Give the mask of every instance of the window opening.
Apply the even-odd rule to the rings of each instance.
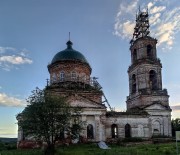
[[[137,75],[133,74],[132,79],[132,93],[135,93],[136,91],[136,76]]]
[[[112,134],[112,138],[118,138],[118,128],[116,124],[113,124],[111,127]]]
[[[88,124],[87,129],[87,138],[89,139],[93,139],[94,138],[93,129],[93,125],[92,124]]]
[[[64,81],[64,77],[65,79],[64,75],[64,71],[63,71],[61,72],[60,73],[60,80],[61,82]]]
[[[131,126],[128,124],[126,124],[125,127],[125,138],[127,138],[131,137]]]
[[[71,79],[74,80],[76,79],[76,72],[74,70],[71,75]]]
[[[156,90],[157,88],[157,76],[155,71],[153,70],[152,69],[149,73],[149,78],[150,82],[149,80],[150,86],[150,87],[152,90]]]
[[[133,54],[133,61],[134,63],[137,59],[137,51],[138,50],[134,49]]]
[[[147,45],[147,56],[148,58],[152,58],[153,55],[152,50],[152,46],[151,45]]]

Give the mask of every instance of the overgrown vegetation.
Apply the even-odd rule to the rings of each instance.
[[[18,147],[16,147],[16,142],[8,142],[10,143],[6,142],[1,142],[0,140],[0,151],[5,150],[14,150]]]
[[[172,122],[172,136],[175,137],[175,133],[176,131],[180,131],[180,118],[175,118],[177,119],[172,119],[171,124]]]
[[[27,102],[29,103],[27,107],[17,116],[18,121],[18,125],[23,129],[23,133],[25,137],[29,136],[33,136],[36,140],[43,141],[47,143],[47,148],[45,152],[45,154],[50,155],[54,155],[55,147],[55,143],[60,139],[59,135],[61,135],[66,131],[69,136],[76,138],[76,137],[80,132],[82,123],[79,118],[81,111],[82,110],[78,107],[71,107],[67,102],[65,99],[46,90],[47,89],[41,90],[37,88],[35,89],[37,90],[32,91],[32,95],[28,98]],[[72,123],[69,122],[71,121]]]
[[[175,143],[159,144],[154,145],[154,144],[141,145],[128,147],[123,147],[114,144],[110,145],[108,145],[112,148],[108,150],[103,150],[99,148],[98,147],[96,143],[93,143],[89,144],[79,144],[67,146],[64,146],[60,148],[57,148],[55,155],[175,155],[176,153],[176,147]],[[8,150],[4,151],[0,151],[0,154],[3,155],[42,155],[43,151],[41,150],[12,150],[6,151]],[[178,143],[180,149],[180,142],[179,144]]]

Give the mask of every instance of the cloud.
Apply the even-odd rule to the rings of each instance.
[[[147,6],[149,10],[150,8],[151,10],[151,8],[154,4],[151,2],[149,2]]]
[[[26,106],[26,102],[24,100],[20,99],[10,96],[8,96],[8,95],[4,93],[0,93],[0,106],[16,107],[25,107]]]
[[[158,6],[160,7],[154,6],[151,10],[151,6],[150,9],[150,14],[155,14],[155,13],[164,11],[166,8],[165,6]]]
[[[0,53],[5,53],[7,51],[16,51],[16,49],[12,47],[0,47]]]
[[[133,17],[135,11],[136,12],[138,0],[135,0],[131,2],[127,0],[128,1],[122,1],[121,6],[120,4],[119,10],[117,14],[115,19],[114,30],[113,34],[120,37],[124,39],[126,38],[130,39],[133,32],[133,29],[135,24],[133,20],[133,18],[131,20],[127,18],[127,16],[132,17]]]
[[[177,104],[172,106],[171,105],[172,113],[172,117],[173,119],[180,118],[180,103]]]
[[[151,23],[151,26],[155,25],[162,20],[160,20],[161,13],[157,13],[153,15],[149,18],[149,22]]]
[[[17,66],[25,64],[32,64],[33,62],[29,57],[28,59],[27,53],[30,52],[26,49],[18,50],[12,47],[0,47],[0,68],[6,71],[11,71],[9,70],[16,68],[14,69],[18,69],[18,67]]]
[[[180,104],[175,105],[171,106],[172,110],[177,111],[178,110],[179,112],[180,108]]]
[[[161,49],[171,49],[173,46],[176,35],[180,30],[180,8],[179,6],[172,8],[172,1],[167,2],[166,0],[162,1],[153,0],[150,2],[146,2],[142,0],[129,0],[125,1],[121,1],[120,5],[115,18],[114,29],[113,34],[123,39],[127,39],[129,40],[133,37],[133,33],[135,24],[136,13],[138,10],[138,6],[140,3],[142,7],[146,9],[148,5],[149,13],[149,19],[151,36],[158,39],[158,47],[159,45]],[[180,0],[175,0],[178,1]]]
[[[3,62],[12,64],[16,65],[23,64],[31,64],[32,62],[33,61],[29,59],[21,56],[10,55],[12,56],[1,56],[0,58],[0,62]]]

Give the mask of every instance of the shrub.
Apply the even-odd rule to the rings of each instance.
[[[142,138],[136,137],[132,137],[128,138],[125,138],[121,141],[124,142],[142,142],[143,141]]]
[[[171,151],[168,149],[166,149],[162,152],[164,152],[164,155],[171,155]]]
[[[169,136],[163,135],[159,134],[161,135],[153,135],[152,138],[171,138]]]

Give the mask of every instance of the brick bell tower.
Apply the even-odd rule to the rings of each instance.
[[[148,11],[144,12],[139,11],[139,12],[136,16],[136,24],[134,29],[133,38],[130,42],[131,61],[131,65],[130,65],[128,70],[129,80],[129,95],[126,102],[127,104],[127,110],[133,109],[136,108],[143,108],[147,106],[151,105],[154,103],[158,103],[170,110],[169,105],[169,96],[166,89],[162,89],[162,75],[161,73],[162,65],[159,58],[157,58],[157,52],[156,48],[157,40],[154,38],[150,37]]]

